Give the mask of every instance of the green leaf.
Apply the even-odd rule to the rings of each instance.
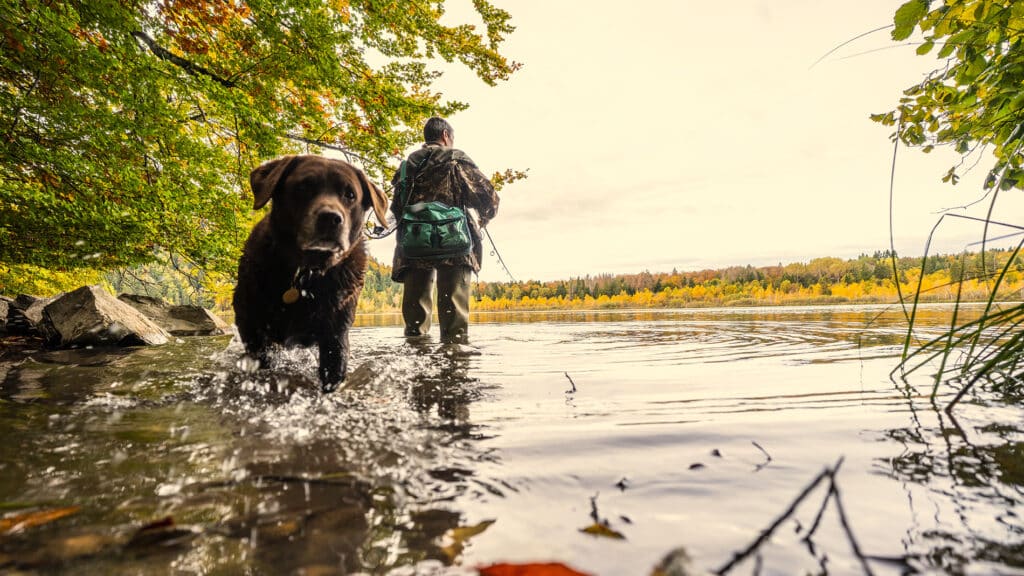
[[[929,39],[919,46],[916,50],[917,55],[924,55],[931,51],[934,46],[934,40]]]
[[[895,26],[892,32],[892,38],[897,41],[904,40],[910,36],[917,25],[920,21],[927,13],[929,4],[928,0],[910,0],[897,9],[895,14],[894,21]]]

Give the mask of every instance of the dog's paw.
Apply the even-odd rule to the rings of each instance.
[[[325,394],[331,393],[337,390],[345,380],[346,376],[344,372],[336,373],[338,372],[332,373],[321,368],[320,373],[321,391]]]
[[[321,389],[322,393],[327,394],[331,393],[335,391],[339,388],[343,381],[344,380],[338,380],[336,381],[325,381],[321,383]]]

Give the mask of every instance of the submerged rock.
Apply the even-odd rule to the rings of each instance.
[[[224,321],[201,306],[189,305],[173,305],[159,298],[142,295],[122,293],[117,298],[132,306],[169,333],[176,336],[219,335],[230,334],[230,327]]]
[[[170,338],[168,333],[136,309],[115,298],[98,285],[83,287],[59,297],[45,307],[45,315],[54,330],[50,341],[62,347],[97,345],[118,345],[122,346],[145,345],[158,345],[167,343]]]

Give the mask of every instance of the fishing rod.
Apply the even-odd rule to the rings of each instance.
[[[482,229],[490,242],[492,247],[491,255],[495,256],[502,267],[513,283],[517,283],[517,282],[512,274],[509,270],[503,259],[498,251],[497,247],[487,228],[482,228]]]

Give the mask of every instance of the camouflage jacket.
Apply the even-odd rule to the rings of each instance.
[[[499,199],[490,180],[483,174],[466,154],[458,149],[443,147],[435,143],[428,143],[407,157],[406,181],[404,190],[400,181],[400,171],[396,171],[392,179],[394,192],[390,210],[399,221],[404,207],[419,202],[438,201],[466,209],[474,245],[471,253],[465,256],[435,260],[408,259],[396,243],[392,275],[394,281],[401,282],[408,269],[426,269],[441,266],[468,266],[475,272],[479,272],[482,259],[482,243],[481,228],[494,218],[498,209]]]

